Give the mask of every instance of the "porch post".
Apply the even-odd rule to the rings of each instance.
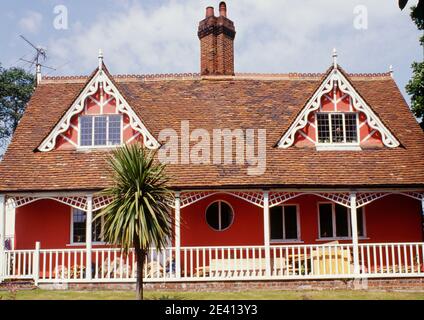
[[[270,251],[270,235],[269,214],[269,191],[264,191],[263,194],[264,197],[263,210],[264,234],[265,259],[266,263],[266,276],[271,276],[271,265],[270,256],[271,258]]]
[[[0,284],[3,280],[4,275],[5,267],[4,269],[5,257],[5,231],[6,225],[5,227],[6,221],[6,199],[5,195],[0,195]]]
[[[180,227],[180,192],[176,192],[175,195],[175,248],[175,266],[176,278],[181,278],[181,248]]]
[[[357,217],[356,197],[356,193],[351,193],[350,196],[350,205],[351,227],[352,235],[353,253],[354,273],[355,277],[359,276],[360,272],[359,267],[359,257],[358,238]]]
[[[91,281],[92,277],[92,218],[93,220],[92,211],[92,195],[88,195],[87,198],[86,224],[86,279]]]

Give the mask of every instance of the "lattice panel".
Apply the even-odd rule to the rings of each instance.
[[[349,193],[310,193],[319,196],[323,198],[327,199],[344,206],[346,207],[350,207],[350,197]]]
[[[394,194],[390,192],[377,192],[375,193],[358,193],[357,196],[357,208],[363,207],[364,206],[376,200],[384,197],[390,194]]]
[[[34,197],[17,196],[15,197],[8,197],[11,198],[13,200],[12,203],[12,204],[14,208],[18,208],[30,203],[34,202],[34,201],[38,200],[38,199]]]
[[[96,196],[98,197],[93,197],[93,211],[99,210],[105,207],[111,203],[113,199],[114,198],[103,196]]]
[[[77,209],[79,209],[85,211],[87,210],[87,198],[84,196],[72,196],[70,197],[57,197],[47,198],[49,199],[53,199],[65,204],[66,204]]]
[[[13,206],[14,208],[18,208],[36,201],[46,199],[54,200],[84,211],[86,210],[86,197],[82,196],[72,196],[68,197],[60,196],[56,197],[42,196],[35,197],[25,196],[14,196],[9,198],[13,199]]]
[[[406,195],[407,196],[411,197],[417,200],[422,201],[424,198],[424,192],[403,192],[402,194]]]
[[[248,202],[260,207],[263,207],[264,201],[264,197],[263,192],[246,192],[242,191],[238,192],[239,191],[236,191],[232,192],[223,192],[229,194],[242,199],[248,201]]]
[[[211,191],[199,191],[197,192],[182,192],[180,195],[180,208],[183,208],[188,206],[196,202],[201,200],[218,193],[219,192]]]
[[[283,203],[300,195],[302,195],[302,193],[292,192],[270,192],[269,197],[269,207],[273,207]]]

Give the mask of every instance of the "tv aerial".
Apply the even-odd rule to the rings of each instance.
[[[47,51],[44,47],[34,45],[34,44],[22,35],[19,36],[36,51],[36,52],[32,60],[26,60],[22,58],[18,60],[22,61],[30,64],[30,68],[35,65],[36,67],[36,81],[38,85],[41,80],[41,67],[46,68],[51,70],[55,70],[57,69],[42,64],[42,62],[46,61],[47,59]]]

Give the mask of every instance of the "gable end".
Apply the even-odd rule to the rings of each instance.
[[[338,91],[349,98],[351,111],[356,112],[360,115],[364,115],[365,119],[365,124],[370,128],[371,136],[375,133],[381,140],[382,145],[391,148],[399,147],[400,143],[396,138],[388,129],[355,89],[343,73],[343,72],[336,67],[334,67],[311,98],[304,107],[286,132],[278,142],[276,147],[283,148],[288,148],[296,144],[296,140],[299,136],[307,140],[318,147],[317,128],[312,124],[314,131],[315,141],[306,135],[303,129],[311,124],[310,119],[313,118],[314,114],[322,110],[322,99],[326,97],[331,91]],[[358,150],[354,148],[351,150]],[[359,139],[358,148],[360,143]]]
[[[131,128],[142,136],[144,145],[149,149],[156,149],[160,147],[159,143],[147,129],[143,123],[121,94],[105,70],[100,66],[91,79],[71,106],[49,134],[42,142],[37,149],[38,151],[45,152],[51,151],[55,148],[59,136],[72,143],[66,136],[67,130],[73,126],[71,121],[73,117],[83,112],[86,105],[86,101],[91,97],[97,93],[100,89],[115,100],[117,111],[128,117]]]

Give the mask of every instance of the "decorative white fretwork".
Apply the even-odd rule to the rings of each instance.
[[[103,196],[94,196],[92,202],[93,200],[93,204],[92,208],[94,212],[95,211],[102,209],[111,203],[113,199],[111,197]]]
[[[375,192],[371,193],[358,193],[356,198],[357,200],[357,208],[363,207],[364,206],[376,200],[384,197],[388,195],[393,194],[393,192]]]
[[[234,196],[244,200],[250,203],[260,207],[263,207],[264,201],[264,197],[263,192],[257,191],[251,191],[253,192],[245,191],[233,191],[231,192],[224,192],[226,193]]]
[[[127,115],[129,118],[132,129],[140,133],[143,137],[143,141],[145,146],[150,149],[157,149],[160,145],[158,142],[150,133],[139,118],[120,93],[105,71],[100,68],[88,84],[62,118],[51,132],[43,141],[38,148],[39,151],[45,152],[53,150],[56,144],[57,137],[69,129],[72,117],[82,112],[84,109],[87,98],[93,95],[101,88],[109,95],[115,98],[117,111]]]
[[[424,192],[404,192],[401,194],[403,194],[410,197],[420,201],[423,201],[424,199]]]
[[[12,205],[14,208],[18,208],[39,200],[54,200],[70,206],[81,210],[86,211],[87,207],[87,198],[84,196],[14,196],[12,197],[8,197],[12,199]]]
[[[180,197],[180,208],[183,208],[188,206],[194,203],[211,196],[218,193],[219,192],[213,191],[194,191],[192,192],[181,192]]]
[[[264,202],[263,192],[259,191],[192,191],[188,192],[180,192],[180,207],[181,209],[201,200],[202,200],[216,194],[228,194],[246,201],[259,207],[263,207],[263,200]],[[170,206],[174,207],[174,203]]]
[[[400,144],[399,142],[380,120],[371,108],[366,103],[357,92],[336,65],[328,75],[319,88],[314,94],[283,136],[278,143],[278,147],[283,148],[288,148],[294,144],[296,133],[308,124],[308,118],[311,113],[319,109],[321,104],[321,98],[335,88],[338,87],[342,93],[349,95],[351,98],[353,108],[358,111],[362,112],[366,115],[368,125],[373,129],[377,130],[381,135],[383,144],[387,147],[392,148],[398,147]]]
[[[10,198],[12,201],[12,206],[15,208],[17,208],[33,202],[39,199],[32,197],[21,196],[17,196],[15,197],[7,197]]]
[[[299,196],[303,194],[299,192],[270,192],[269,197],[269,206],[270,208],[276,206],[285,202],[289,200]]]
[[[273,207],[283,203],[289,200],[297,197],[303,195],[315,195],[320,197],[334,202],[346,207],[350,207],[350,198],[349,193],[341,193],[337,192],[333,193],[324,192],[326,193],[316,192],[280,192],[276,191],[270,193],[270,207]]]

